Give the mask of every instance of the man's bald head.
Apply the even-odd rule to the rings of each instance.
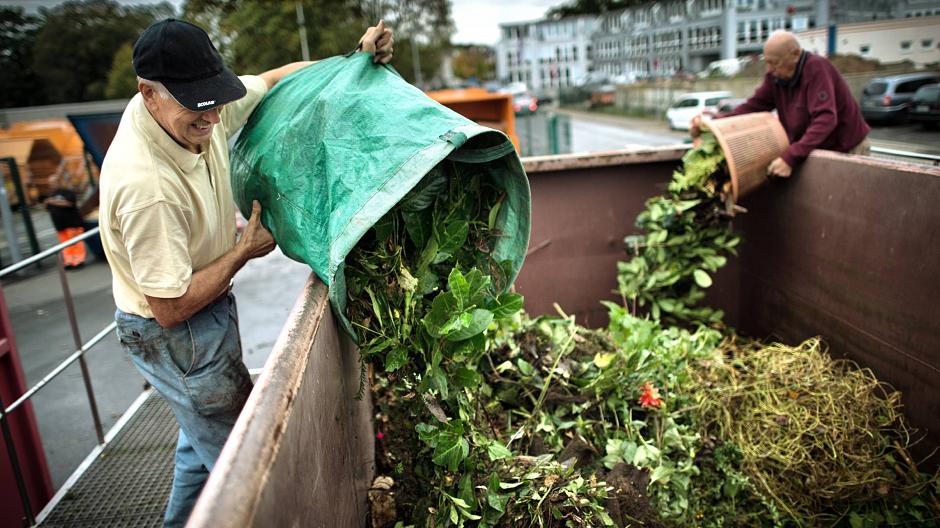
[[[802,52],[801,47],[795,35],[787,31],[775,31],[767,40],[764,45],[764,58],[768,72],[779,79],[788,80],[794,75],[800,56]]]

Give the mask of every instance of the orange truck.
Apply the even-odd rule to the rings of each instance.
[[[428,96],[445,106],[483,126],[502,131],[510,138],[519,152],[519,142],[515,132],[515,116],[512,104],[512,95],[504,93],[493,93],[480,88],[468,88],[464,89],[451,89],[426,92]]]
[[[85,160],[83,143],[73,127],[66,119],[48,119],[44,120],[15,123],[8,129],[0,129],[0,158],[13,157],[16,161],[19,174],[29,203],[35,203],[49,194],[58,186],[63,185],[80,192],[84,190],[88,183],[88,168]],[[4,163],[0,168],[3,172],[11,205],[16,205],[18,201],[7,167]]]

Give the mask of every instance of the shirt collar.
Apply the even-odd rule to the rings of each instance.
[[[135,110],[135,119],[146,138],[148,138],[178,166],[182,173],[187,174],[193,171],[201,158],[203,158],[210,145],[211,140],[203,145],[202,153],[196,154],[179,145],[160,125],[154,118],[146,107],[140,94],[134,97],[138,100]]]

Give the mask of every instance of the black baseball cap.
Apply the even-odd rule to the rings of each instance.
[[[225,66],[221,56],[203,29],[185,21],[169,18],[154,23],[143,32],[135,44],[133,54],[133,64],[136,74],[143,79],[161,82],[181,106],[193,111],[206,111],[246,96],[247,90],[238,77]]]

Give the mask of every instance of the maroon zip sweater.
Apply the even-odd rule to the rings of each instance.
[[[780,121],[788,136],[791,145],[781,157],[792,168],[806,159],[811,151],[818,148],[843,152],[851,150],[865,139],[870,129],[861,114],[859,106],[839,72],[826,58],[804,51],[794,78],[787,82],[777,81],[770,73],[766,74],[763,83],[750,99],[722,117],[777,109]]]

